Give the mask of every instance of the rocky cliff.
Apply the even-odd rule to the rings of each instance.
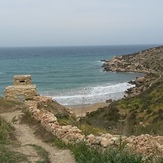
[[[149,49],[132,54],[117,56],[110,60],[105,60],[105,62],[103,66],[105,71],[128,72],[134,72],[151,73],[155,73],[162,72],[163,70],[163,46],[159,46],[159,47]]]

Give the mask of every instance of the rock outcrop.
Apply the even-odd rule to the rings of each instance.
[[[110,60],[105,60],[103,66],[105,71],[122,72],[133,72],[148,73],[153,72],[151,73],[161,72],[163,69],[163,46],[159,46],[159,47],[149,49],[136,53],[127,55],[117,56],[114,57]]]
[[[4,94],[6,99],[11,100],[15,100],[22,101],[32,99],[37,95],[36,89],[36,85],[32,85],[32,83],[31,76],[29,75],[20,75],[18,76],[14,76],[14,84],[15,85],[6,87]]]

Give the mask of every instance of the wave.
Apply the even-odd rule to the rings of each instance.
[[[100,86],[87,87],[78,89],[71,90],[63,92],[56,96],[54,96],[51,98],[59,103],[66,106],[67,105],[71,105],[92,104],[100,102],[104,102],[109,99],[115,100],[119,99],[123,97],[125,93],[123,92],[130,88],[134,86],[126,82],[125,83],[109,84],[104,85]]]

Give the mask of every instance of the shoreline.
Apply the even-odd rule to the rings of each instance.
[[[122,55],[116,56],[111,59],[107,60],[103,60],[104,64],[102,66],[105,72],[123,72],[142,73],[143,75],[142,77],[138,77],[134,80],[129,81],[128,83],[136,85],[134,87],[126,90],[125,93],[127,94],[126,98],[131,97],[137,96],[138,95],[145,91],[151,86],[155,79],[154,80],[151,74],[153,74],[160,75],[158,74],[162,73],[162,67],[156,63],[154,63],[153,59],[151,59],[156,51],[161,51],[161,49],[163,46],[159,46],[159,47],[150,48],[139,52],[125,55]]]
[[[68,105],[66,108],[71,110],[75,115],[77,117],[81,117],[86,116],[86,114],[97,110],[98,108],[102,108],[109,105],[111,103],[102,102],[97,103],[88,105],[76,105],[72,107],[68,107]]]
[[[140,77],[137,77],[134,79],[130,81],[128,81],[129,84],[133,84],[135,86],[131,88],[130,88],[125,91],[124,90],[125,96],[120,99],[134,97],[140,94],[148,89],[152,84],[155,80],[157,78],[153,78],[153,75],[151,74],[158,74],[163,69],[159,70],[159,69],[156,71],[154,66],[150,63],[151,64],[147,64],[150,58],[156,50],[158,50],[162,48],[162,46],[159,47],[151,48],[140,52],[126,55],[122,56],[116,56],[109,60],[103,60],[104,63],[102,67],[104,68],[104,71],[118,72],[133,73],[140,73],[144,74]],[[99,108],[102,108],[107,106],[112,102],[106,103],[108,102],[98,102],[98,103],[87,105],[81,105],[65,106],[66,108],[71,110],[76,116],[77,117],[79,117],[86,116],[88,112],[89,113],[95,111]],[[149,54],[149,56],[148,57],[145,55]],[[152,62],[152,60],[149,61]],[[146,64],[143,63],[145,62]]]

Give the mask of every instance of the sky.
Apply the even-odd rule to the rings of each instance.
[[[0,47],[37,46],[65,46],[100,45],[117,45],[140,44],[163,44],[163,0],[0,0]]]

